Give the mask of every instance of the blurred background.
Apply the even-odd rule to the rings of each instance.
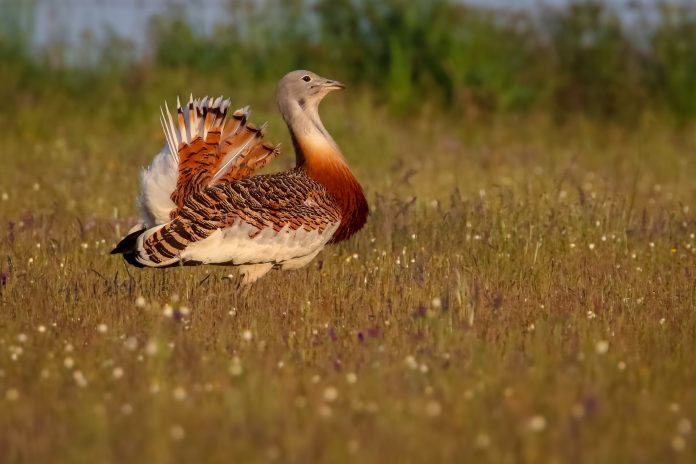
[[[696,352],[696,181],[696,5],[695,1],[369,0],[0,0],[0,404],[0,461],[5,462],[608,462],[696,462],[693,429],[696,407],[694,356]],[[275,105],[275,84],[286,72],[303,67],[348,84],[323,102],[321,116],[364,188],[372,211],[366,227],[352,239],[327,250],[302,272],[270,274],[245,296],[237,291],[229,268],[182,268],[160,272],[128,268],[108,252],[137,220],[134,202],[139,172],[165,144],[158,118],[160,105],[193,95],[228,95],[235,107],[251,105],[254,124],[269,123],[266,139],[284,147],[269,169],[285,169],[293,165],[292,144]]]
[[[322,117],[371,194],[388,192],[399,198],[416,197],[425,204],[448,197],[454,189],[473,193],[492,185],[519,186],[541,166],[560,182],[567,178],[568,166],[600,175],[611,186],[648,195],[653,185],[680,182],[680,188],[691,191],[689,154],[694,152],[693,122],[696,117],[696,4],[687,1],[459,0],[197,0],[0,0],[0,122],[5,140],[0,152],[6,167],[0,174],[3,192],[19,210],[66,210],[77,216],[131,214],[138,169],[148,163],[164,142],[158,120],[159,106],[180,96],[228,95],[235,107],[251,105],[255,122],[269,121],[268,140],[292,147],[275,105],[275,83],[289,70],[306,68],[347,84],[349,90],[332,95]],[[290,168],[295,159],[286,148],[270,169]],[[26,199],[21,195],[37,183],[52,188],[36,198]]]
[[[652,112],[679,124],[696,116],[696,4],[685,1],[457,0],[376,1],[360,0],[118,0],[2,0],[0,19],[0,97],[6,102],[19,102],[48,93],[68,94],[73,98],[108,98],[114,92],[140,98],[144,90],[150,91],[151,75],[159,73],[175,76],[190,70],[190,80],[209,80],[211,76],[230,87],[275,81],[290,69],[308,68],[350,83],[399,115],[429,106],[468,118],[499,113],[549,112],[560,119],[579,114],[631,123]],[[188,93],[195,84],[187,85],[166,90]]]

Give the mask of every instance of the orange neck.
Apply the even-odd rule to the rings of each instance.
[[[327,133],[328,138],[319,133],[301,134],[296,134],[291,131],[293,142],[295,146],[297,165],[305,168],[308,176],[325,187],[337,201],[340,205],[342,218],[339,227],[332,237],[331,243],[339,242],[348,238],[362,228],[366,221],[368,213],[368,205],[362,187],[351,171],[336,144]]]

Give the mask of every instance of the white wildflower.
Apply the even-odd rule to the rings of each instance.
[[[79,370],[75,370],[73,373],[73,378],[77,385],[82,388],[86,387],[88,383],[83,373]]]
[[[412,355],[410,355],[406,357],[404,361],[407,367],[414,370],[418,369],[418,364],[415,359]]]
[[[428,416],[433,417],[439,416],[442,412],[442,407],[440,403],[434,400],[431,400],[426,403],[425,407],[425,411]]]
[[[153,356],[157,354],[158,350],[158,345],[156,341],[152,340],[149,340],[145,348],[145,353],[149,356]]]
[[[684,438],[681,436],[674,436],[671,442],[672,449],[675,451],[680,452],[684,450],[686,446],[686,442]]]
[[[167,304],[165,304],[163,308],[163,315],[168,318],[170,318],[172,317],[174,313],[173,308],[171,305]]]
[[[179,425],[175,425],[170,428],[170,436],[174,441],[178,441],[182,440],[185,436],[185,430]]]
[[[528,423],[528,427],[531,431],[538,432],[543,431],[546,427],[547,423],[545,417],[540,415],[535,415],[529,419]]]
[[[677,428],[679,433],[683,435],[687,435],[691,433],[692,429],[692,425],[691,421],[687,418],[682,418],[678,423]]]
[[[12,402],[17,401],[19,397],[19,393],[17,389],[12,388],[7,390],[5,396],[6,400]]]
[[[186,399],[187,395],[186,391],[183,387],[179,386],[174,389],[172,393],[173,398],[178,401],[182,401]]]
[[[599,340],[595,345],[595,351],[599,354],[604,354],[608,352],[609,348],[609,342],[606,340]]]
[[[325,401],[329,402],[333,402],[337,399],[339,394],[337,389],[332,386],[328,386],[330,387],[325,388],[323,393],[323,397]]]
[[[487,434],[483,433],[478,433],[475,439],[475,446],[482,449],[490,446],[491,440],[490,438]]]

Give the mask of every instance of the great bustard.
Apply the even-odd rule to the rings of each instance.
[[[137,199],[140,221],[111,253],[123,255],[130,264],[141,267],[166,267],[182,265],[214,264],[239,266],[243,284],[250,284],[274,268],[285,270],[301,268],[310,262],[326,245],[347,239],[363,226],[368,214],[368,206],[361,185],[354,176],[336,143],[324,127],[318,113],[319,102],[331,91],[344,88],[342,84],[300,69],[289,73],[280,80],[277,90],[277,104],[290,132],[296,154],[296,166],[291,170],[274,174],[250,176],[279,154],[278,146],[262,142],[265,126],[258,129],[247,121],[250,112],[248,107],[237,110],[228,118],[229,100],[206,98],[189,100],[187,105],[178,105],[176,123],[168,109],[162,112],[162,123],[167,143],[148,168],[142,170],[140,181],[141,190]]]

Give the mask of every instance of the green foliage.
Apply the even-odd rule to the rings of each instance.
[[[284,1],[270,0],[261,8],[254,0],[231,1],[228,24],[207,36],[177,11],[151,21],[150,46],[142,60],[135,59],[137,69],[146,72],[181,70],[221,77],[230,85],[246,80],[270,85],[291,68],[308,68],[372,90],[373,96],[399,114],[434,105],[455,112],[497,112],[548,111],[563,118],[580,113],[598,118],[637,122],[643,113],[663,112],[683,121],[696,116],[696,11],[693,6],[661,7],[659,23],[635,23],[645,29],[639,34],[629,31],[617,12],[594,0],[577,1],[562,9],[541,6],[540,15],[476,9],[452,0],[381,1],[357,0]],[[10,97],[18,86],[38,92],[59,87],[74,95],[104,90],[110,82],[131,80],[135,51],[114,35],[103,45],[86,36],[84,47],[88,66],[74,67],[65,50],[58,46],[36,57],[21,26],[32,13],[28,7],[6,16],[0,24],[0,54],[4,63],[0,75],[8,84],[3,89]]]
[[[460,26],[452,31],[451,48],[449,52],[448,67],[456,87],[460,92],[471,97],[464,102],[492,110],[512,110],[529,108],[539,97],[540,88],[534,83],[534,78],[539,75],[537,65],[543,64],[538,52],[538,44],[528,17],[521,15],[505,17],[506,25],[502,27],[496,15],[478,12],[474,10],[466,10],[460,19]]]
[[[559,113],[584,111],[592,115],[613,117],[639,114],[646,102],[640,92],[646,89],[641,79],[646,77],[639,67],[637,52],[626,35],[618,18],[598,2],[590,1],[574,4],[551,19],[550,54],[552,58],[550,73],[553,83],[551,87],[553,103]]]
[[[424,95],[443,101],[449,101],[453,92],[452,76],[446,70],[450,49],[451,37],[447,29],[452,25],[451,13],[458,14],[456,8],[446,0],[405,2],[398,0],[375,2],[367,0],[325,0],[319,3],[318,17],[321,28],[320,44],[331,52],[333,67],[346,67],[352,80],[375,84],[395,109],[403,111],[421,103]]]
[[[656,76],[656,84],[659,91],[659,95],[672,112],[682,119],[696,117],[696,11],[685,11],[681,9],[673,9],[663,6],[662,10],[661,26],[653,38],[652,48],[654,52],[653,57]]]

